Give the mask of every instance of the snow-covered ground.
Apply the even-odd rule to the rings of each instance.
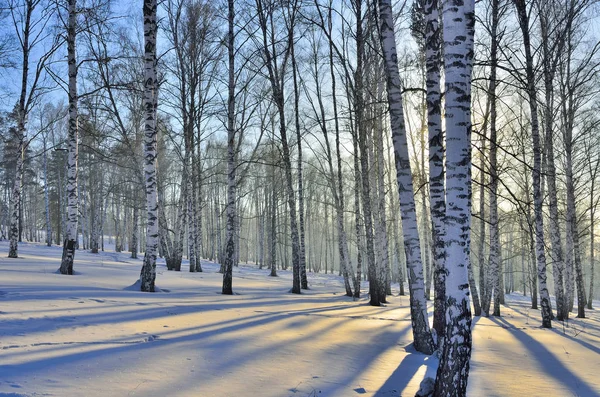
[[[137,280],[142,260],[132,260],[127,253],[104,252],[97,255],[77,251],[74,276],[57,275],[62,248],[21,243],[19,260],[0,256],[0,397],[22,396],[414,396],[424,375],[434,375],[437,360],[412,351],[408,298],[393,296],[386,307],[370,307],[364,298],[357,302],[344,296],[340,278],[330,275],[309,275],[311,290],[300,296],[290,294],[291,274],[283,271],[278,278],[268,277],[268,271],[245,265],[234,269],[234,296],[220,296],[221,277],[216,264],[204,263],[204,273],[170,272],[159,262],[157,284],[164,292],[152,294],[138,292],[129,287]],[[597,311],[588,311],[590,319],[570,321],[567,328],[555,322],[555,330],[540,330],[539,312],[529,309],[527,298],[508,295],[502,318],[476,318],[469,396],[600,396],[600,316]],[[8,252],[7,242],[0,242],[0,252]]]

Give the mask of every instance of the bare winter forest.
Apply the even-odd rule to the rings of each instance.
[[[600,208],[600,7],[596,0],[137,0],[0,0],[0,249],[8,255],[0,259],[0,396],[72,395],[291,396],[600,396],[600,318],[597,309],[600,287],[594,280],[597,219]]]

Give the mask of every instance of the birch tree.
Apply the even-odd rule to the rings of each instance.
[[[327,122],[327,118],[323,96],[319,63],[319,40],[313,36],[313,47],[311,68],[317,107],[315,101],[309,100],[317,123],[323,135],[328,171],[327,179],[332,194],[336,217],[339,256],[342,275],[347,296],[351,297],[354,295],[352,288],[356,282],[350,259],[346,229],[344,223],[344,199],[342,169],[342,162],[340,152],[340,132],[336,94],[335,95],[336,77],[334,70],[332,43],[329,41],[329,55],[328,59],[330,76],[332,83],[332,102],[334,122],[337,171],[334,171],[334,157],[329,138],[330,131]],[[332,27],[330,16],[328,14],[328,30]],[[306,84],[304,89],[308,91]],[[349,281],[352,276],[352,283]]]
[[[140,276],[140,283],[141,291],[148,292],[155,292],[156,262],[159,239],[157,176],[156,162],[157,158],[157,142],[156,117],[158,84],[156,70],[157,4],[157,0],[144,0],[143,5],[144,31],[144,99],[145,118],[144,125],[144,171],[147,215],[146,245],[143,265]]]
[[[586,135],[590,133],[588,126],[590,122],[583,124],[582,128],[577,125],[580,119],[587,120],[592,119],[592,126],[595,121],[590,114],[589,104],[596,95],[595,82],[600,71],[600,65],[598,62],[599,42],[589,47],[582,41],[583,32],[578,27],[584,25],[584,12],[587,8],[589,3],[584,1],[568,6],[564,34],[564,50],[561,54],[562,59],[559,71],[560,83],[559,88],[561,129],[564,146],[566,195],[566,263],[575,270],[575,283],[577,291],[577,318],[585,318],[586,295],[583,278],[582,253],[580,238],[580,226],[578,220],[576,194],[577,167],[576,162],[577,148]],[[590,260],[592,264],[590,277],[593,282],[593,254],[594,232],[593,227],[594,219],[590,228],[592,249]],[[586,156],[584,162],[589,164],[587,167],[592,175],[594,158]],[[573,295],[572,287],[568,284],[567,289],[569,297]],[[583,55],[580,59],[576,51],[585,48]],[[594,190],[594,177],[590,182],[590,189]],[[590,211],[595,212],[593,201],[590,205]]]
[[[500,316],[500,283],[501,273],[500,269],[502,260],[501,255],[500,236],[500,232],[498,212],[498,186],[499,182],[498,169],[498,144],[497,121],[497,93],[498,47],[500,43],[499,24],[499,20],[502,15],[500,0],[492,0],[491,5],[491,19],[490,34],[491,38],[490,59],[490,70],[488,94],[488,99],[490,112],[489,117],[490,137],[489,166],[490,174],[489,197],[489,212],[490,250],[489,255],[490,279],[490,283],[487,287],[486,312],[489,316],[490,307],[489,309],[490,301],[489,296],[493,293],[494,300],[493,313],[494,316]]]
[[[436,331],[438,340],[444,336],[445,328],[445,278],[446,274],[445,263],[445,217],[446,207],[445,198],[444,147],[441,114],[440,70],[441,60],[441,32],[439,8],[440,4],[439,0],[425,0],[424,4],[425,30],[424,34],[426,77],[426,98],[429,152],[429,174],[430,208],[432,227],[433,260],[434,272],[434,314],[433,327]]]
[[[227,208],[226,236],[225,259],[223,277],[222,293],[230,295],[233,294],[232,285],[232,270],[234,258],[235,239],[236,197],[236,190],[235,137],[235,74],[234,76],[235,66],[234,41],[235,41],[234,28],[234,0],[228,0],[228,33],[227,37],[228,57],[228,90],[227,113]]]
[[[61,274],[73,275],[73,265],[78,236],[77,228],[78,222],[78,208],[79,206],[78,197],[78,114],[77,75],[78,69],[76,53],[77,5],[76,0],[68,0],[67,50],[68,70],[68,133],[67,144],[68,148],[67,171],[67,226],[60,269]]]
[[[17,38],[20,55],[22,55],[20,93],[16,108],[17,120],[16,136],[17,146],[15,166],[15,176],[11,199],[11,209],[9,233],[9,258],[18,258],[19,225],[21,220],[21,210],[24,156],[28,141],[26,135],[26,126],[28,116],[39,97],[45,90],[43,85],[45,69],[55,51],[59,48],[60,40],[51,36],[48,27],[54,15],[54,8],[46,4],[41,0],[27,0],[22,3],[12,0],[8,4],[10,15]],[[43,45],[46,40],[50,40],[51,45],[44,50]]]
[[[542,152],[538,116],[538,102],[535,84],[536,79],[534,71],[533,59],[530,36],[529,15],[526,6],[525,0],[513,0],[517,12],[517,16],[523,39],[525,58],[526,79],[527,87],[526,92],[528,97],[529,103],[531,123],[531,134],[533,146],[533,155],[534,159],[533,170],[533,179],[532,186],[533,190],[535,235],[535,251],[539,284],[540,301],[542,313],[542,327],[551,329],[552,313],[551,303],[547,286],[546,262],[543,217],[543,210],[542,208],[543,200],[541,188],[541,156]]]
[[[461,3],[444,2],[442,11],[445,84],[446,167],[446,267],[447,271],[446,284],[446,332],[436,378],[434,396],[466,396],[472,340],[468,274],[470,231],[470,206],[471,194],[470,179],[471,88],[475,19],[474,0]]]
[[[261,49],[268,74],[273,100],[277,109],[279,120],[279,131],[282,144],[283,159],[291,232],[293,278],[291,293],[301,294],[300,254],[299,230],[295,195],[292,174],[292,166],[290,149],[288,139],[288,129],[285,114],[285,95],[284,91],[285,79],[292,43],[294,39],[292,26],[296,23],[298,9],[295,1],[282,7],[281,11],[286,13],[286,35],[283,39],[283,48],[277,45],[278,40],[274,13],[277,8],[270,0],[256,0],[257,11],[262,42]]]
[[[554,284],[554,292],[556,299],[556,317],[558,321],[562,321],[568,317],[568,303],[570,299],[569,286],[572,279],[572,265],[570,260],[565,261],[563,249],[558,211],[557,174],[554,150],[555,113],[554,82],[560,56],[565,43],[565,32],[559,20],[563,19],[562,12],[556,9],[564,7],[563,3],[557,6],[553,1],[539,0],[537,4],[541,42],[541,51],[543,79],[544,83],[543,123],[546,136],[544,148],[546,157],[546,173],[545,178],[547,186],[549,209],[549,229],[551,244],[551,254]],[[567,297],[564,293],[563,274],[566,270]],[[565,268],[565,263],[570,265]]]
[[[402,214],[402,227],[404,235],[404,244],[409,274],[409,280],[411,315],[414,343],[416,350],[428,354],[432,354],[435,348],[427,317],[427,308],[424,291],[423,269],[422,265],[411,169],[404,120],[401,85],[397,59],[391,0],[379,0],[379,13],[381,28],[380,37],[385,63],[390,120],[394,150],[400,206]]]

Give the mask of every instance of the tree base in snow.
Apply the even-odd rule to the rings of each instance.
[[[62,260],[61,265],[59,269],[60,273],[66,275],[73,275],[73,267],[75,251],[76,244],[76,240],[65,240],[63,246]]]

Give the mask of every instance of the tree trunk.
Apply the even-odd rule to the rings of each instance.
[[[277,239],[276,226],[277,210],[278,202],[276,189],[274,187],[271,197],[271,216],[270,221],[271,225],[269,237],[270,243],[270,270],[271,268],[270,277],[277,277],[276,256]]]
[[[46,231],[46,243],[49,248],[52,244],[52,228],[50,216],[49,199],[48,179],[47,160],[47,148],[46,139],[44,136],[43,143],[43,148],[44,152],[43,157],[43,163],[44,185],[44,197],[45,209]]]
[[[531,131],[533,146],[534,163],[533,168],[533,193],[536,243],[535,246],[535,253],[537,260],[537,269],[539,282],[540,298],[542,309],[542,327],[551,329],[552,313],[551,303],[547,286],[546,263],[543,221],[543,199],[541,189],[541,148],[538,116],[537,99],[533,59],[531,52],[531,48],[529,32],[529,17],[526,8],[525,0],[513,0],[517,10],[518,19],[522,32],[525,52],[526,64],[527,93],[529,100],[531,123]]]
[[[351,266],[349,254],[347,237],[344,225],[344,210],[342,170],[341,158],[339,143],[339,126],[337,106],[337,102],[335,95],[336,80],[333,68],[333,50],[330,48],[329,56],[330,76],[332,80],[333,104],[335,128],[335,132],[336,136],[335,141],[336,146],[337,174],[334,170],[333,161],[333,156],[328,136],[329,132],[327,126],[325,109],[318,72],[318,52],[313,53],[314,80],[317,101],[319,108],[318,112],[315,110],[325,143],[326,155],[329,174],[328,178],[335,208],[336,222],[338,234],[338,246],[340,262],[340,271],[344,280],[344,284],[347,296],[352,297],[353,295],[352,287],[350,283],[350,275],[353,279],[353,285],[356,282],[354,274],[351,270]]]
[[[491,283],[487,287],[493,291],[493,316],[500,316],[500,299],[501,291],[500,284],[501,274],[500,270],[502,261],[501,257],[500,236],[500,232],[498,214],[498,201],[497,190],[498,186],[497,141],[497,130],[496,126],[497,116],[496,89],[497,63],[498,41],[499,5],[499,0],[492,0],[491,52],[490,57],[490,69],[488,100],[490,104],[490,150],[489,154],[490,170],[489,214],[490,248],[489,257],[490,279]],[[489,316],[489,307],[487,313]]]
[[[359,300],[361,291],[362,254],[364,251],[364,247],[362,233],[364,229],[362,222],[360,199],[360,187],[362,184],[362,178],[359,165],[358,144],[358,132],[355,126],[355,132],[353,135],[353,144],[354,176],[355,182],[354,187],[354,202],[355,224],[355,230],[357,245],[357,260],[356,277],[354,287],[354,298]]]
[[[134,205],[133,211],[132,230],[132,234],[130,246],[131,256],[132,259],[138,259],[138,247],[139,225],[139,212],[137,200],[135,200]]]
[[[466,392],[472,343],[468,275],[470,232],[470,202],[471,198],[470,179],[471,156],[470,147],[471,119],[471,77],[473,57],[474,26],[475,22],[474,1],[470,0],[463,3],[443,3],[443,47],[445,71],[445,115],[446,137],[446,204],[446,265],[447,270],[446,285],[446,332],[435,384],[434,396],[465,396]]]
[[[298,76],[298,67],[296,61],[294,40],[290,41],[290,51],[292,66],[294,97],[294,113],[296,134],[298,149],[297,167],[298,187],[298,205],[299,239],[299,259],[300,273],[301,289],[308,289],[306,269],[305,236],[304,207],[304,197],[302,165],[302,138],[300,126],[299,95]],[[294,37],[293,24],[289,34]]]
[[[279,119],[279,129],[282,145],[283,159],[287,192],[287,197],[291,234],[293,279],[291,292],[297,294],[301,294],[299,246],[299,236],[295,194],[293,185],[291,157],[287,135],[287,126],[285,118],[285,110],[284,81],[283,70],[278,70],[275,55],[270,52],[270,45],[267,37],[268,29],[268,18],[273,16],[267,14],[273,10],[263,10],[262,1],[257,0],[259,23],[261,28],[264,47],[263,50],[265,56],[271,88],[273,100],[277,108]],[[291,47],[293,40],[293,34],[288,31],[288,46],[286,53]],[[294,15],[289,22],[292,27],[295,22],[295,10]]]
[[[382,119],[382,115],[376,118],[376,125],[374,137],[375,141],[375,149],[377,153],[376,171],[377,206],[378,218],[378,238],[379,246],[378,248],[380,259],[380,295],[383,298],[382,303],[387,303],[386,295],[391,295],[389,256],[389,244],[387,232],[386,200],[385,177],[385,155],[387,148],[384,144],[385,136]],[[383,102],[383,92],[384,88],[382,82],[378,82],[378,98],[379,102]]]
[[[156,163],[157,157],[157,136],[156,125],[157,93],[158,85],[156,69],[157,5],[157,0],[144,0],[143,7],[144,29],[144,106],[145,110],[144,153],[144,171],[147,217],[146,245],[143,265],[140,276],[140,287],[143,292],[154,292],[155,288],[157,250],[159,241],[159,231],[157,181]]]
[[[223,277],[222,294],[232,295],[232,270],[234,258],[234,248],[236,208],[236,196],[235,131],[235,77],[234,73],[235,69],[234,44],[234,0],[228,0],[228,75],[229,79],[228,84],[227,132],[227,217],[225,259]]]
[[[590,206],[591,210],[590,217],[590,230],[592,231],[590,234],[590,279],[589,296],[587,302],[587,309],[592,310],[593,308],[593,296],[594,286],[595,244],[595,236],[593,232],[595,225],[595,218],[594,218],[596,210],[594,204],[595,195],[594,184],[592,184],[590,198]]]
[[[73,275],[73,264],[77,242],[78,204],[78,191],[77,187],[78,167],[78,111],[77,104],[78,100],[77,85],[76,35],[76,0],[69,0],[68,7],[69,14],[68,19],[67,36],[68,80],[69,92],[68,96],[69,102],[68,150],[67,173],[67,226],[63,249],[62,260],[59,273]]]
[[[379,0],[379,9],[381,29],[380,37],[385,63],[390,120],[394,150],[399,196],[405,250],[407,261],[411,309],[411,314],[414,342],[416,350],[426,354],[432,354],[435,348],[427,317],[427,305],[424,293],[423,268],[422,264],[411,170],[404,120],[401,85],[396,52],[396,43],[394,31],[394,22],[390,0]]]
[[[22,56],[23,54],[21,90],[18,105],[18,123],[16,131],[17,147],[16,170],[12,196],[11,199],[12,211],[10,219],[9,238],[10,240],[8,258],[18,258],[18,243],[20,239],[19,233],[21,217],[21,199],[23,176],[24,159],[26,140],[25,134],[27,90],[28,88],[29,64],[30,47],[31,19],[34,8],[31,2],[28,2],[25,18],[25,25],[22,34]]]

